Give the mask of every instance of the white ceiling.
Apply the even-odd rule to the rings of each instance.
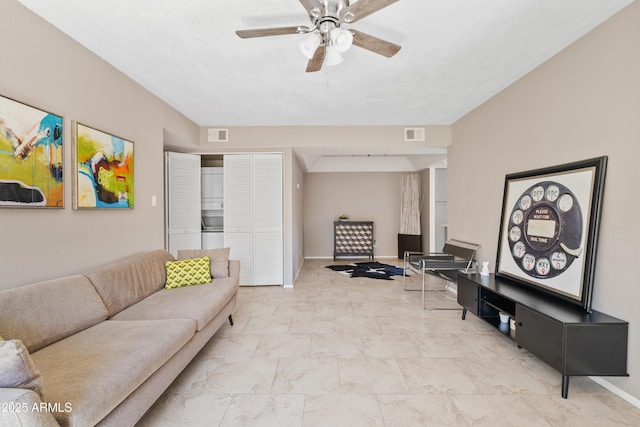
[[[303,34],[249,39],[238,38],[234,30],[281,26],[310,25],[309,17],[299,0],[217,0],[17,0],[117,68],[201,126],[339,126],[374,125],[418,126],[451,124],[560,51],[631,2],[625,0],[401,0],[352,25],[344,25],[403,46],[397,56],[386,58],[355,46],[344,54],[344,63],[306,74],[307,59],[299,51],[298,44]]]

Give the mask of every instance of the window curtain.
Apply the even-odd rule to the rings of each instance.
[[[401,176],[401,193],[400,216],[400,234],[421,235],[421,230],[420,217],[422,205],[422,195],[420,185],[419,173],[412,173]]]

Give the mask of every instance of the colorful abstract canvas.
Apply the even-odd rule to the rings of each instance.
[[[61,117],[0,95],[0,207],[46,207],[63,208],[63,121]]]
[[[78,123],[73,122],[73,140],[75,144],[74,155],[74,209],[97,208],[119,209],[134,208],[134,146],[132,142]]]

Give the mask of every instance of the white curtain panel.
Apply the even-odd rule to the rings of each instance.
[[[400,234],[421,235],[420,215],[422,204],[422,198],[419,175],[418,173],[405,174],[401,178],[401,194],[400,217]]]

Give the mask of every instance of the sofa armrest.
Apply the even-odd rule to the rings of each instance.
[[[229,277],[239,278],[240,276],[240,261],[238,260],[229,260]]]
[[[10,427],[59,427],[59,426],[46,404],[42,402],[38,394],[31,390],[19,388],[0,388],[0,425]]]

